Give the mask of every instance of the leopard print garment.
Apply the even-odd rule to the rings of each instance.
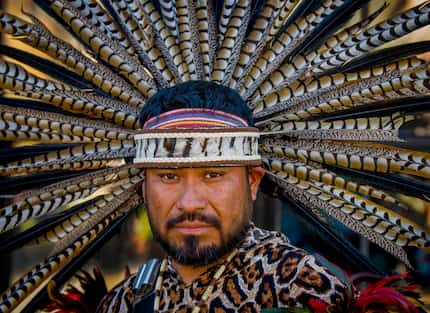
[[[199,305],[202,313],[211,312],[260,312],[264,308],[279,307],[277,308],[309,306],[309,299],[319,299],[329,304],[330,312],[345,312],[346,300],[346,289],[342,282],[316,261],[315,257],[289,244],[287,238],[279,232],[272,232],[260,229],[252,225],[249,230],[246,238],[242,243],[237,254],[229,264],[221,279],[215,282],[211,279],[220,265],[216,264],[192,283],[186,284],[180,278],[169,262],[167,269],[164,273],[161,293],[160,312],[191,313],[194,306]],[[98,312],[102,313],[131,312],[133,297],[131,289],[135,279],[133,275],[108,294],[100,304]],[[212,283],[215,287],[209,301],[205,303],[199,300],[207,287]]]

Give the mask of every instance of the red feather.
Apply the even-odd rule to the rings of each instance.
[[[405,273],[381,279],[374,283],[368,285],[365,289],[358,292],[354,299],[352,307],[354,313],[374,312],[372,311],[377,308],[379,312],[388,312],[392,310],[405,313],[418,313],[420,312],[414,303],[404,294],[401,292],[407,292],[416,290],[420,286],[416,285],[404,285],[406,280],[410,278],[409,273]]]
[[[313,313],[326,313],[327,311],[328,305],[329,304],[320,299],[311,298],[308,302],[308,306],[311,308]]]
[[[60,292],[52,281],[48,285],[48,293],[52,302],[46,306],[45,311],[53,313],[94,313],[98,304],[102,298],[107,292],[106,284],[102,274],[98,268],[93,268],[93,276],[83,270],[80,274],[75,275],[78,279],[83,292],[71,285],[68,286],[65,292]]]

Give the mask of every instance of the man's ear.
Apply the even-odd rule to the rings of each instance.
[[[255,201],[256,199],[259,187],[260,184],[265,172],[263,168],[260,166],[255,166],[251,167],[248,167],[248,177],[251,194],[252,200]]]

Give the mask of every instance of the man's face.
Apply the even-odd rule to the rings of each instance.
[[[149,213],[151,226],[155,236],[170,255],[180,263],[197,265],[208,264],[227,252],[242,239],[252,215],[252,201],[256,199],[259,184],[264,173],[261,167],[212,167],[208,168],[154,169],[146,170],[146,180],[142,187]]]

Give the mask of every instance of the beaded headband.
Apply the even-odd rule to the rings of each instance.
[[[140,131],[134,137],[136,145],[136,156],[134,160],[135,165],[141,167],[157,167],[161,168],[172,167],[194,167],[213,166],[256,165],[261,164],[261,158],[258,152],[259,129],[248,127],[246,121],[234,115],[217,110],[189,108],[174,110],[161,114],[148,120]]]

